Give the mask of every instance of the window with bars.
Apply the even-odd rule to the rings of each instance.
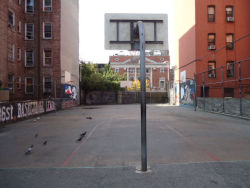
[[[33,67],[34,65],[34,54],[33,50],[26,50],[25,55],[25,67]]]
[[[229,22],[234,22],[234,10],[233,6],[227,6],[226,9],[226,21]]]
[[[18,77],[16,80],[16,87],[17,89],[21,89],[21,77]]]
[[[165,88],[165,79],[161,78],[160,81],[160,87],[161,89]]]
[[[14,93],[14,75],[12,74],[8,74],[8,87],[11,93]]]
[[[228,78],[233,77],[234,77],[235,68],[234,64],[235,65],[234,61],[227,61],[226,68],[226,73]]]
[[[215,50],[216,48],[216,34],[214,33],[209,33],[208,36],[208,49],[211,50]]]
[[[231,50],[235,49],[234,48],[234,42],[233,44],[234,40],[234,35],[230,33],[231,34],[226,34],[226,49]]]
[[[47,12],[51,12],[52,10],[52,0],[43,0],[43,11]]]
[[[52,64],[52,49],[44,49],[44,65],[47,66],[51,66]]]
[[[34,90],[34,81],[32,77],[25,77],[25,94],[33,94]]]
[[[8,24],[9,28],[13,29],[15,25],[15,15],[13,11],[9,10],[8,13]]]
[[[15,58],[15,45],[13,44],[8,44],[8,60],[12,62],[14,62]]]
[[[34,13],[34,0],[25,0],[25,12],[28,13]]]
[[[211,78],[216,78],[216,62],[214,61],[209,61],[208,64],[208,77]]]
[[[44,79],[44,93],[51,93],[52,91],[52,81],[51,76],[45,76]]]
[[[32,23],[26,23],[25,26],[25,39],[28,40],[33,40],[34,38],[34,24]]]
[[[44,23],[44,39],[52,39],[52,24],[50,23]]]
[[[216,15],[215,12],[216,14],[215,10],[215,6],[208,6],[208,22],[215,22]]]

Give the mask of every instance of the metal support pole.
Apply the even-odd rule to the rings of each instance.
[[[196,75],[194,72],[194,96],[195,94],[194,99],[194,111],[198,110],[197,109],[197,86],[196,79]]]
[[[146,83],[145,64],[145,37],[143,23],[144,22],[140,21],[138,23],[139,32],[140,46],[140,74],[141,80],[141,171],[147,171],[147,152],[146,125]]]
[[[205,111],[205,73],[203,73],[203,103],[204,101],[203,107],[203,111]]]
[[[56,100],[56,86],[57,82],[56,84],[57,80],[58,79],[55,79],[54,86],[54,97]]]
[[[223,102],[222,107],[223,113],[225,111],[224,100],[224,94],[225,96],[224,91],[224,67],[223,66],[221,67],[222,71],[222,98]]]
[[[241,63],[240,61],[238,66],[239,74],[239,82],[240,96],[240,115],[242,115],[243,114],[242,109],[242,87],[241,80],[242,82],[241,78],[242,80],[241,75]]]

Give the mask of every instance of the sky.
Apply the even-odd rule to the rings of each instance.
[[[80,5],[79,10],[80,44],[80,60],[89,61],[96,63],[108,63],[109,54],[110,56],[118,52],[104,50],[104,14],[107,13],[162,13],[167,14],[172,11],[169,8],[169,0],[107,0],[79,0]]]

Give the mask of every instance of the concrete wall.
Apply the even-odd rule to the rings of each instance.
[[[92,91],[94,92],[90,92],[85,96],[82,97],[86,97],[86,102],[84,103],[88,105],[113,104],[129,104],[140,103],[141,97],[141,96],[140,92],[126,92],[104,91]],[[168,101],[168,96],[167,92],[148,92],[147,91],[146,96],[147,103],[167,103]]]
[[[197,101],[197,106],[199,110],[207,111],[212,112],[216,112],[229,114],[236,115],[240,115],[240,99],[238,98],[224,98],[224,112],[223,109],[223,98],[198,98]],[[242,101],[242,116],[246,116],[250,117],[250,98],[243,98]]]
[[[79,91],[79,1],[77,0],[61,0],[61,75],[64,76],[61,80],[61,81],[64,85],[64,83],[70,84],[76,86],[78,91]],[[71,75],[69,76],[64,74],[66,70]]]

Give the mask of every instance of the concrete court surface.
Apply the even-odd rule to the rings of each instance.
[[[250,121],[202,112],[195,112],[191,109],[166,105],[147,105],[148,162],[152,172],[143,174],[139,174],[135,172],[136,167],[140,166],[140,105],[115,105],[93,106],[81,106],[41,116],[38,120],[34,118],[8,125],[0,130],[0,187],[105,187],[250,187]],[[27,156],[23,154],[32,143],[34,148],[31,154]],[[75,141],[84,130],[88,132],[81,142]],[[47,145],[41,144],[47,139]],[[87,119],[90,115],[93,119]]]

